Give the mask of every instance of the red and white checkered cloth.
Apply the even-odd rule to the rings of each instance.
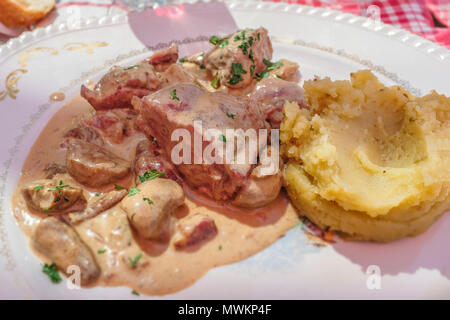
[[[369,16],[375,19],[374,15],[379,14],[379,18],[385,23],[394,25],[406,29],[450,48],[450,0],[351,0],[284,0],[283,2],[302,4],[318,7],[327,7],[358,15]],[[437,28],[435,20],[442,26]],[[280,2],[280,0],[265,0],[270,1]]]
[[[407,29],[428,39],[432,40],[450,48],[450,0],[265,0],[270,1],[304,4],[319,7],[328,7],[358,15],[369,16],[373,18],[380,18],[383,22]],[[59,0],[56,12],[37,25],[42,26],[52,22],[67,19],[75,19],[78,17],[99,16],[119,12],[130,11],[123,3],[127,3],[127,1],[96,0]],[[12,36],[18,36],[20,30],[5,30],[0,23],[0,44]],[[445,27],[436,27],[436,18],[440,25]]]

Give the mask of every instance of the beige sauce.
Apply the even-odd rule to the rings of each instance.
[[[55,92],[51,94],[49,99],[52,101],[63,101],[66,97],[64,93],[62,92]]]
[[[187,200],[174,216],[173,221],[195,213],[202,213],[211,217],[215,220],[218,230],[218,235],[206,243],[184,250],[175,250],[172,243],[164,244],[139,239],[131,229],[124,211],[118,205],[93,218],[74,227],[82,239],[91,249],[103,273],[96,285],[111,286],[126,285],[144,294],[157,295],[175,292],[189,286],[213,267],[239,261],[253,255],[271,244],[299,222],[297,214],[283,193],[267,208],[251,211],[238,210],[231,207],[221,207],[213,202],[198,196],[186,189]],[[56,113],[44,129],[32,148],[23,166],[20,180],[12,198],[13,213],[20,227],[27,236],[31,235],[40,218],[29,213],[20,191],[23,185],[44,176],[43,169],[50,162],[65,164],[65,150],[60,147],[64,131],[75,123],[78,116],[92,110],[88,103],[79,96],[69,102]],[[144,137],[139,134],[125,140],[121,145],[107,145],[106,148],[129,161],[133,161],[136,143]],[[138,262],[136,268],[132,268],[129,259],[136,257],[140,252],[144,255]],[[132,179],[129,179],[122,184],[127,187]],[[96,251],[106,249],[103,255]]]

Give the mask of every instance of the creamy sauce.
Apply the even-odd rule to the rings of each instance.
[[[55,92],[51,94],[49,99],[52,101],[63,101],[66,97],[64,93],[62,92]]]
[[[157,295],[173,293],[189,286],[213,267],[243,260],[270,245],[298,223],[298,215],[283,192],[268,208],[246,211],[227,206],[221,206],[190,191],[185,189],[187,199],[173,217],[174,221],[195,213],[202,213],[214,219],[219,232],[213,239],[184,250],[175,250],[172,242],[160,243],[141,239],[131,229],[125,212],[117,205],[101,214],[74,227],[82,239],[91,249],[103,274],[95,285],[112,286],[126,285],[144,294]],[[34,180],[44,178],[43,168],[50,162],[64,164],[66,151],[60,147],[64,131],[74,125],[78,116],[94,110],[85,100],[77,96],[58,111],[43,130],[33,146],[23,166],[20,179],[12,198],[13,213],[20,228],[29,237],[41,218],[30,213],[21,194],[22,186]],[[106,144],[106,148],[117,155],[132,162],[134,158],[136,144],[145,137],[141,134],[137,134],[124,140],[120,145]],[[129,260],[141,253],[144,255],[138,262],[136,268],[132,268]],[[133,179],[129,177],[117,183],[128,187]],[[105,254],[98,254],[97,250],[106,250]]]

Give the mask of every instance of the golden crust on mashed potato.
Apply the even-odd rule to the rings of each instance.
[[[286,187],[291,200],[301,213],[321,227],[327,227],[340,232],[352,239],[387,242],[406,236],[413,236],[423,232],[450,207],[450,98],[433,92],[421,98],[415,97],[400,87],[386,87],[369,71],[360,71],[351,74],[351,81],[332,81],[328,78],[306,81],[304,85],[306,99],[312,111],[301,109],[294,103],[287,103],[284,108],[285,118],[281,126],[282,151],[288,162],[284,171]]]

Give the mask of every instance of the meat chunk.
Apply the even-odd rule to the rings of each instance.
[[[69,174],[82,184],[92,187],[99,187],[113,182],[124,177],[129,173],[130,169],[129,163],[104,149],[96,145],[78,139],[74,139],[69,142],[66,158],[66,164]]]
[[[136,184],[140,184],[142,179],[146,172],[153,171],[164,174],[163,178],[168,178],[175,181],[181,185],[182,181],[178,175],[173,165],[162,153],[163,151],[160,149],[153,143],[147,140],[142,140],[144,141],[139,142],[136,148],[136,155],[134,168],[136,176]]]
[[[87,114],[80,118],[76,126],[65,133],[64,137],[69,138],[75,138],[101,146],[105,145],[105,139],[115,144],[119,144],[122,143],[124,138],[133,135],[137,132],[135,124],[136,114],[133,109],[119,109],[107,110],[100,110],[94,113]]]
[[[86,208],[83,212],[75,213],[69,213],[69,220],[71,224],[77,224],[83,221],[90,219],[107,210],[111,208],[121,201],[127,194],[127,190],[114,190],[109,192],[96,196],[88,203]]]
[[[256,208],[266,206],[276,199],[280,192],[282,186],[283,180],[281,168],[282,168],[283,164],[281,159],[276,159],[272,158],[272,154],[275,156],[279,154],[272,151],[273,146],[266,146],[270,149],[265,153],[261,153],[262,158],[261,162],[252,172],[246,184],[239,192],[235,198],[230,202],[234,205],[246,208]],[[275,161],[279,161],[276,164]]]
[[[70,138],[74,138],[82,140],[88,142],[93,143],[97,145],[102,146],[104,145],[104,141],[103,138],[98,131],[92,127],[85,124],[86,123],[80,122],[76,127],[72,128],[65,132],[64,137],[70,139]]]
[[[250,97],[254,102],[259,104],[265,116],[265,118],[270,124],[272,128],[279,128],[280,124],[283,119],[283,114],[282,112],[284,103],[288,101],[292,102],[296,102],[301,106],[305,106],[303,95],[304,91],[300,86],[295,83],[276,78],[265,78],[259,82]]]
[[[83,190],[69,183],[67,179],[63,179],[58,175],[53,179],[47,179],[37,180],[27,185],[22,188],[22,194],[29,208],[41,212],[50,214],[67,212],[67,210],[76,211],[83,210],[85,206],[86,202],[83,194]]]
[[[178,47],[176,43],[172,43],[169,47],[155,52],[149,59],[149,63],[154,66],[154,67],[158,72],[162,72],[166,70],[169,66],[177,62],[178,58]]]
[[[84,124],[101,132],[101,135],[113,143],[120,144],[125,137],[131,136],[136,133],[135,122],[136,114],[133,110],[127,109],[115,109],[113,110],[101,110],[90,116],[86,117],[82,120]]]
[[[153,91],[158,89],[160,85],[160,81],[157,74],[152,66],[145,61],[137,65],[128,67],[123,67],[115,66],[99,81],[93,91],[83,85],[81,88],[81,96],[85,98],[96,110],[131,107],[130,101],[133,96],[143,97]]]
[[[220,146],[220,140],[224,141],[226,133],[225,129],[242,129],[242,133],[249,129],[253,129],[255,141],[259,134],[258,129],[268,128],[259,108],[246,98],[240,98],[221,92],[205,92],[196,85],[188,83],[182,83],[162,89],[142,99],[132,99],[135,108],[145,121],[141,123],[144,132],[148,133],[157,140],[176,167],[184,182],[216,200],[226,200],[231,198],[244,183],[252,168],[257,155],[252,153],[248,159],[239,164],[234,164],[230,161],[225,161],[225,151],[221,154],[217,152],[218,159],[209,163],[203,160],[209,158],[209,154],[214,154],[211,150],[214,145]],[[194,148],[190,148],[182,155],[178,149],[182,143],[171,139],[172,133],[178,129],[184,129],[190,134],[188,144],[194,147],[194,137],[197,136],[205,142],[200,146],[202,153],[195,155]],[[236,143],[233,156],[245,151],[242,144]],[[207,129],[214,129],[214,136],[206,137]],[[203,130],[193,123],[201,119]],[[175,92],[177,100],[173,98]],[[225,149],[226,141],[223,146]]]
[[[126,212],[130,222],[140,235],[147,239],[158,240],[164,232],[166,226],[170,221],[171,214],[180,206],[184,203],[184,193],[182,188],[174,181],[167,179],[156,178],[145,182],[139,185],[138,193],[124,198],[121,203],[121,208]]]
[[[74,229],[68,225],[53,217],[42,219],[31,236],[31,244],[32,248],[50,262],[55,263],[59,270],[67,274],[68,267],[76,265],[80,268],[81,285],[86,286],[94,283],[100,275],[100,269],[91,251],[81,239]]]
[[[199,214],[195,214],[185,218],[178,222],[177,227],[177,231],[174,238],[174,245],[176,249],[181,249],[197,245],[208,240],[212,238],[216,235],[218,231],[215,223],[213,219],[205,215]]]
[[[162,87],[164,87],[178,83],[183,82],[188,82],[195,83],[196,81],[196,77],[182,66],[183,65],[177,64],[172,64],[172,65],[168,67],[166,71],[161,75],[161,79]]]
[[[203,63],[208,70],[213,74],[218,74],[218,78],[221,84],[231,88],[243,88],[249,85],[258,74],[264,71],[267,67],[264,61],[270,61],[273,53],[272,45],[266,29],[262,28],[256,29],[247,29],[239,31],[220,41],[213,50],[207,53],[204,57]]]

